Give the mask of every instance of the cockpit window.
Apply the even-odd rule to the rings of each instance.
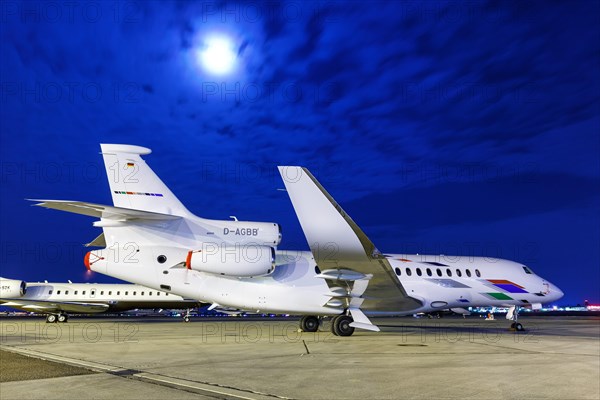
[[[524,266],[522,267],[526,274],[533,274],[531,270],[528,267]]]

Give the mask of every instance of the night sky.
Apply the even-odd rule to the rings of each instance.
[[[279,222],[283,228],[282,249],[308,249],[305,240],[276,169],[277,165],[306,165],[383,252],[485,255],[521,261],[566,292],[559,304],[600,303],[600,5],[599,1],[411,2],[177,2],[139,1],[19,2],[8,0],[0,2],[0,182],[0,276],[29,280],[113,282],[112,278],[84,272],[82,245],[102,232],[91,226],[93,218],[31,207],[26,198],[65,199],[112,204],[98,143],[134,143],[154,149],[147,162],[191,211],[202,217]],[[229,41],[234,64],[228,73],[215,73],[202,61],[214,37]]]

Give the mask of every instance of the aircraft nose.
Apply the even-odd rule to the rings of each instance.
[[[563,291],[558,288],[557,286],[553,285],[552,284],[552,288],[555,294],[557,300],[563,297],[564,295]]]
[[[563,297],[564,295],[563,291],[559,289],[556,285],[553,284],[549,284],[549,297],[551,297],[553,302]]]

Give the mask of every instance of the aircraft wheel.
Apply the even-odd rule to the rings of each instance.
[[[46,322],[49,323],[55,323],[57,319],[57,316],[53,314],[49,314],[46,319]]]
[[[514,325],[514,329],[517,331],[523,331],[525,330],[522,324],[520,323],[515,323]]]
[[[335,335],[342,336],[351,336],[354,332],[355,328],[349,325],[354,321],[350,316],[342,315],[335,318],[333,322],[334,323],[333,327]]]
[[[301,326],[301,330],[304,332],[317,332],[319,327],[319,319],[315,316],[303,316],[300,322]]]
[[[190,322],[190,317],[188,316],[184,316],[183,321],[187,323]]]
[[[331,321],[331,331],[334,335],[339,336],[339,335],[336,330],[336,326],[337,320],[341,315],[336,315],[338,316],[333,317]]]
[[[60,314],[57,318],[57,322],[62,323],[63,323],[67,322],[67,318],[68,319],[66,315],[64,314]]]

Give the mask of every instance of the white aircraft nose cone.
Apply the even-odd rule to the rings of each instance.
[[[563,297],[564,295],[563,291],[561,291],[558,287],[554,286],[556,297],[557,300]]]
[[[563,291],[562,291],[556,286],[552,284],[549,284],[549,294],[548,292],[549,297],[553,299],[552,301],[555,301],[563,297],[564,295]]]

